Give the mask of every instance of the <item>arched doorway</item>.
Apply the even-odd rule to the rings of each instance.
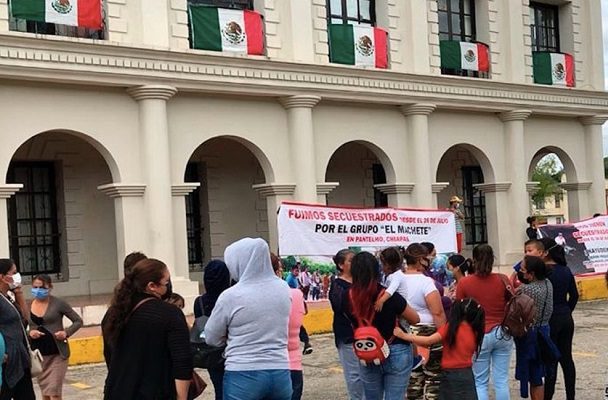
[[[452,196],[457,196],[463,199],[462,207],[465,214],[465,220],[463,244],[470,248],[478,244],[488,243],[486,200],[484,192],[475,186],[493,180],[493,173],[489,161],[482,151],[470,144],[459,144],[451,147],[444,153],[439,162],[436,175],[436,182],[448,183],[447,187],[437,194],[437,200],[438,208],[445,208],[449,206],[449,201]]]
[[[562,187],[568,187],[567,183],[577,181],[574,166],[571,159],[563,150],[548,145],[538,150],[532,158],[528,172],[528,181],[536,183],[531,191],[531,213],[535,215],[541,224],[561,224],[571,219],[571,215],[577,215],[576,220],[578,220],[578,212],[571,213],[569,209],[570,202],[569,197],[575,195],[575,192],[568,192]],[[574,203],[578,202],[574,198]]]
[[[339,205],[369,207],[386,207],[388,203],[387,195],[376,189],[373,185],[384,184],[394,177],[394,173],[386,155],[378,148],[365,142],[349,142],[339,147],[332,155],[327,165],[325,180],[329,182],[338,182],[339,186],[327,195],[327,205]]]
[[[253,144],[235,138],[219,137],[206,141],[196,149],[189,159],[184,176],[184,182],[200,182],[201,186],[186,197],[186,216],[188,251],[188,262],[190,266],[191,279],[201,280],[200,271],[209,260],[216,258],[223,258],[224,249],[231,243],[243,237],[261,237],[269,241],[269,231],[266,200],[255,191],[251,186],[267,182],[264,165],[269,165],[266,159],[260,162],[256,154],[263,154],[257,148],[250,150]]]
[[[56,290],[63,296],[100,294],[111,293],[118,279],[114,201],[97,190],[97,186],[113,182],[113,177],[106,159],[89,141],[87,136],[72,132],[53,131],[41,133],[29,139],[16,150],[9,164],[5,182],[24,185],[8,201],[8,215],[10,256],[15,260],[27,281],[37,274],[44,273],[52,276]]]

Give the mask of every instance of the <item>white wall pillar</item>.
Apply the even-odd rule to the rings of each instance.
[[[292,169],[296,184],[294,196],[297,201],[317,203],[317,183],[315,163],[316,163],[314,140],[314,133],[312,113],[312,108],[317,105],[321,98],[317,96],[307,95],[298,95],[280,99],[281,103],[287,111],[291,161]]]
[[[433,205],[434,209],[439,207],[439,202],[438,198],[439,194],[440,193],[450,185],[450,183],[448,182],[436,182],[431,184],[432,191],[433,195]],[[443,205],[442,206],[442,208],[446,208]]]
[[[317,202],[320,204],[327,205],[327,195],[340,185],[340,183],[338,182],[320,182],[322,183],[317,183]]]
[[[504,81],[518,83],[522,83],[526,82],[526,78],[529,73],[526,61],[526,57],[531,56],[530,43],[526,43],[530,38],[530,30],[529,25],[524,25],[524,16],[528,15],[527,10],[523,9],[528,6],[517,0],[500,0],[498,7],[498,14],[499,28],[497,33],[499,50],[499,64],[504,66],[502,76]]]
[[[588,194],[589,206],[591,214],[597,213],[606,214],[606,205],[605,184],[603,154],[603,142],[602,125],[608,120],[608,116],[594,116],[592,117],[586,117],[579,119],[584,126],[585,134],[587,173],[587,177],[591,184],[590,190]]]
[[[517,256],[520,260],[522,251],[520,248],[519,254],[514,254],[508,247],[510,230],[505,228],[512,224],[509,207],[509,200],[508,191],[511,186],[511,182],[496,182],[494,183],[485,183],[473,185],[476,188],[484,192],[486,203],[486,223],[488,244],[492,246],[499,265],[514,264],[517,260]],[[523,250],[523,240],[521,244]]]
[[[511,219],[511,223],[503,224],[501,229],[511,230],[511,234],[507,238],[511,240],[505,244],[509,251],[517,254],[521,253],[522,245],[526,239],[525,230],[518,228],[524,226],[526,219],[529,214],[529,196],[527,191],[528,173],[528,164],[525,159],[525,144],[524,139],[525,133],[524,122],[530,115],[532,111],[526,110],[514,110],[502,113],[499,116],[503,123],[503,132],[506,146],[505,149],[506,155],[505,159],[509,165],[505,169],[512,184],[509,190],[509,214]]]
[[[416,185],[412,183],[388,183],[384,184],[377,184],[373,186],[388,197],[388,205],[391,207],[399,207],[403,208],[411,205],[411,194],[414,189]]]
[[[431,207],[433,203],[432,198],[432,176],[430,162],[430,149],[429,134],[428,117],[437,107],[433,104],[420,103],[401,107],[401,111],[407,120],[408,126],[409,148],[408,155],[415,182],[415,187],[413,191],[413,197],[414,205],[418,207],[427,208]]]
[[[274,3],[280,7],[288,8],[289,19],[286,21],[282,21],[282,33],[289,33],[283,39],[289,39],[289,43],[285,47],[289,53],[288,59],[298,62],[315,63],[315,48],[313,26],[313,1],[283,1],[279,0]]]
[[[145,238],[145,223],[146,215],[144,211],[144,205],[143,198],[146,186],[145,184],[112,183],[98,186],[97,189],[114,199],[115,221],[116,230],[117,252],[118,280],[124,277],[123,261],[127,254],[136,251],[140,251],[148,254],[147,244]]]
[[[167,117],[167,101],[178,92],[174,87],[158,85],[151,85],[132,88],[127,91],[139,104],[139,126],[142,157],[142,170],[147,186],[145,196],[145,213],[148,226],[147,234],[149,257],[160,259],[168,265],[172,275],[176,273],[175,266],[174,231],[172,217],[173,204],[172,191],[170,153],[170,146]]]
[[[23,188],[23,184],[1,184],[0,187],[0,254],[0,258],[8,258],[10,253],[9,236],[8,216],[7,209],[7,200],[19,190]]]
[[[278,254],[278,233],[277,216],[280,205],[282,201],[292,200],[294,192],[296,188],[296,184],[280,184],[273,183],[269,184],[257,184],[252,186],[253,189],[258,192],[258,194],[266,199],[267,203],[269,238],[269,244],[270,250],[276,254]]]
[[[591,212],[589,208],[589,203],[587,194],[592,185],[592,182],[566,182],[559,185],[562,189],[567,190],[568,206],[568,212],[569,222],[576,222],[591,217],[596,211]]]
[[[176,276],[189,278],[189,268],[188,249],[187,232],[186,209],[186,196],[200,186],[200,182],[186,182],[172,185],[171,189],[173,206],[172,208],[174,233],[175,263],[175,272]]]

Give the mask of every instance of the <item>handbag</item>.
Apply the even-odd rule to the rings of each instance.
[[[206,382],[193,370],[188,393],[188,400],[192,400],[197,398],[203,393],[207,386]]]

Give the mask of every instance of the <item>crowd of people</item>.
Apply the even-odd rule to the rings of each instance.
[[[263,239],[244,238],[225,248],[224,260],[212,260],[204,269],[205,293],[194,301],[194,317],[202,322],[199,338],[217,357],[206,365],[217,400],[301,400],[304,386],[302,356],[313,352],[303,321],[307,311],[306,299],[315,300],[326,291],[333,310],[333,333],[349,399],[489,399],[491,390],[496,400],[509,400],[509,369],[513,352],[516,357],[515,377],[520,383],[520,396],[547,400],[553,398],[558,368],[562,369],[567,400],[575,399],[576,370],[572,357],[573,313],[579,295],[562,247],[550,238],[528,240],[523,247],[525,255],[510,278],[494,271],[494,252],[490,245],[475,246],[470,260],[457,253],[449,257],[442,268],[436,266],[436,252],[432,243],[414,243],[406,247],[387,247],[375,253],[342,249],[333,258],[338,273],[326,290],[321,276],[297,265],[285,276],[282,258],[272,254]],[[108,372],[104,389],[104,399],[191,399],[200,393],[200,379],[194,369],[193,352],[203,351],[192,345],[191,329],[183,313],[184,298],[173,292],[169,268],[161,261],[134,252],[125,259],[125,277],[118,284],[101,325]],[[66,301],[52,295],[53,283],[47,274],[32,278],[32,301],[27,305],[15,262],[0,258],[0,324],[1,384],[0,399],[34,400],[33,379],[37,380],[44,400],[60,400],[69,354],[68,340],[82,325],[82,320]],[[505,327],[510,303],[525,296],[533,305],[533,318],[522,334],[514,336]],[[41,371],[36,370],[33,357],[37,353],[42,355]],[[65,328],[64,316],[72,322]]]

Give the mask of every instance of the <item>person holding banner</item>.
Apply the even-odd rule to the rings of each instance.
[[[401,295],[395,293],[385,302],[381,311],[376,313],[374,306],[375,302],[384,290],[379,281],[380,273],[377,259],[370,252],[360,252],[352,258],[352,284],[349,295],[344,298],[345,302],[344,309],[348,310],[347,314],[354,328],[367,327],[366,321],[377,330],[381,336],[384,344],[388,344],[389,353],[380,365],[369,363],[360,366],[361,377],[364,384],[364,391],[367,400],[402,400],[405,396],[412,366],[412,348],[410,343],[394,336],[394,329],[399,318],[403,317],[411,324],[417,324],[420,319],[416,312]]]
[[[347,311],[344,307],[352,282],[351,267],[351,262],[355,254],[351,249],[342,249],[332,258],[340,275],[333,280],[329,294],[329,298],[333,312],[333,321],[332,325],[335,339],[335,344],[337,348],[340,361],[343,371],[347,389],[350,400],[364,400],[365,398],[362,381],[359,370],[359,361],[354,352],[353,345],[353,329],[350,321],[346,316]]]
[[[563,374],[567,400],[574,400],[575,395],[576,370],[572,354],[572,345],[574,333],[574,321],[572,317],[572,313],[577,304],[579,295],[574,277],[569,267],[567,267],[564,247],[560,246],[552,238],[547,237],[540,239],[546,249],[544,253],[544,259],[547,269],[548,280],[553,284],[553,313],[549,322],[551,339],[556,345],[561,355],[559,361]],[[553,398],[557,376],[557,361],[548,370],[545,385],[544,399],[549,400]]]

